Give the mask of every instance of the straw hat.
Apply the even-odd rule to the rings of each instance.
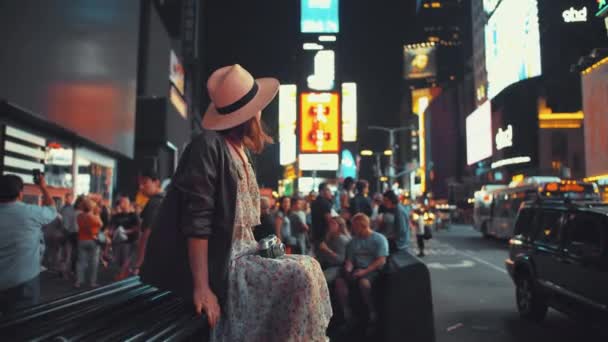
[[[204,116],[202,123],[203,128],[211,130],[225,130],[240,125],[255,116],[271,102],[278,92],[279,84],[279,80],[272,78],[266,78],[254,79],[252,75],[240,65],[236,64],[218,69],[211,75],[207,83],[207,86],[211,102]]]

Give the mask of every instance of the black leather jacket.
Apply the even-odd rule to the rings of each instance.
[[[188,238],[208,239],[208,267],[210,287],[216,295],[220,304],[224,302],[226,297],[228,266],[230,256],[236,204],[238,174],[225,141],[217,132],[205,131],[194,138],[183,153],[155,222],[147,245],[145,261],[141,271],[142,280],[159,288],[170,290],[177,294],[187,298],[192,296],[193,284],[189,264],[187,242]]]

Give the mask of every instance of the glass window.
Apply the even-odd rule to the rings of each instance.
[[[529,236],[533,230],[534,218],[534,210],[530,208],[526,208],[521,210],[518,215],[516,222],[514,234],[517,235],[522,235]]]
[[[558,247],[561,239],[562,212],[555,210],[544,210],[540,215],[539,228],[536,235],[536,242],[540,244],[552,247]]]
[[[112,159],[92,151],[83,148],[77,150],[77,165],[78,169],[76,187],[76,191],[77,195],[84,194],[99,196],[107,202],[111,200],[114,185],[116,161]]]
[[[45,159],[45,177],[48,185],[59,188],[66,188],[71,189],[73,186],[72,172],[73,158],[73,149],[58,145],[47,148]]]
[[[604,244],[605,234],[602,234],[605,223],[604,219],[601,216],[587,213],[579,213],[577,214],[570,214],[568,222],[568,240],[567,249],[573,254],[579,256],[599,257],[602,253],[602,248]]]

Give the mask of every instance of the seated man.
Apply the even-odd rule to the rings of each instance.
[[[386,209],[386,211],[383,216],[380,232],[388,239],[390,252],[391,253],[407,251],[410,243],[409,210],[399,202],[398,198],[394,191],[390,190],[383,194],[383,204]]]
[[[383,235],[372,230],[370,224],[370,220],[365,214],[359,213],[352,218],[352,226],[353,238],[347,248],[344,269],[344,275],[336,280],[336,287],[338,298],[344,311],[344,317],[347,322],[351,321],[352,316],[350,308],[348,304],[348,297],[349,285],[356,285],[359,289],[364,303],[369,311],[369,319],[371,323],[375,323],[378,317],[371,294],[372,289],[374,282],[378,277],[382,268],[386,262],[386,258],[389,254],[388,241]]]

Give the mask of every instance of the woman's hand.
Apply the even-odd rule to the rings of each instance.
[[[220,317],[220,308],[216,297],[209,287],[201,288],[195,287],[193,294],[193,303],[197,314],[200,315],[204,312],[207,316],[209,324],[211,328],[215,327]]]

